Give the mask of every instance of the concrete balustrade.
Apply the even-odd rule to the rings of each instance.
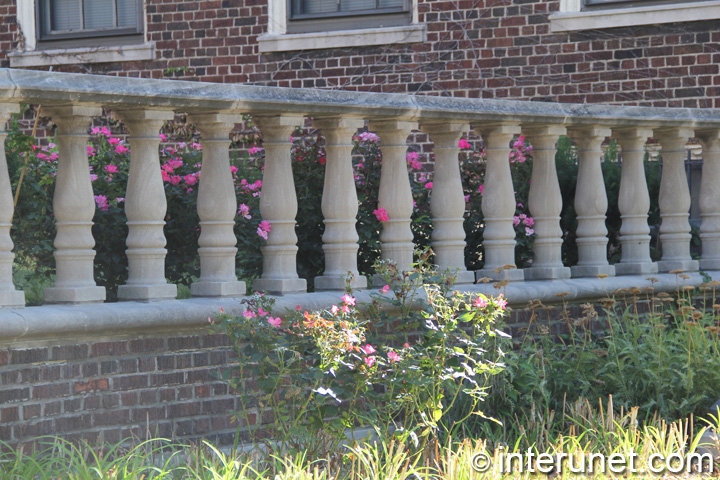
[[[193,297],[221,297],[215,302],[245,295],[245,285],[234,274],[237,249],[234,231],[237,206],[228,154],[229,132],[248,113],[261,131],[266,154],[259,210],[271,227],[263,253],[263,271],[252,287],[273,294],[325,299],[343,289],[349,272],[353,289],[364,289],[368,283],[358,270],[357,197],[352,170],[352,134],[367,124],[379,136],[383,162],[377,204],[389,215],[380,234],[382,257],[396,262],[401,271],[411,268],[414,247],[411,226],[413,203],[406,160],[407,138],[420,126],[434,144],[433,184],[430,203],[433,227],[431,239],[438,267],[457,270],[461,288],[482,291],[485,287],[471,284],[476,276],[512,281],[511,291],[519,297],[553,298],[554,292],[573,289],[575,299],[606,295],[607,286],[594,283],[596,275],[625,276],[612,281],[625,284],[659,271],[720,271],[720,112],[709,110],[550,104],[378,94],[144,80],[0,69],[0,118],[4,124],[20,103],[39,103],[56,124],[59,161],[54,200],[57,234],[55,240],[56,280],[45,292],[46,303],[88,303],[84,308],[100,308],[106,292],[93,282],[94,243],[91,227],[95,209],[85,147],[92,118],[108,108],[128,126],[131,157],[125,208],[128,220],[128,282],[118,288],[121,301],[174,301],[178,288],[165,280],[166,243],[163,230],[167,205],[160,170],[158,133],[164,121],[186,112],[202,134],[203,156],[198,198],[200,279],[190,286]],[[315,279],[316,289],[334,292],[306,295],[307,282],[297,274],[296,194],[292,175],[290,135],[309,117],[325,138],[326,160],[323,197],[325,273]],[[471,127],[483,137],[487,159],[482,207],[484,268],[470,273],[464,265],[465,233],[462,226],[465,211],[457,142]],[[516,244],[513,221],[516,205],[509,157],[512,141],[522,133],[532,143],[534,160],[528,206],[535,222],[534,260],[530,269],[513,268]],[[554,158],[558,139],[567,134],[576,142],[579,161],[576,194],[578,265],[562,265],[560,215],[563,206]],[[615,265],[608,264],[606,216],[608,201],[602,177],[602,144],[608,136],[617,140],[622,153],[620,197],[622,259]],[[25,302],[23,294],[12,283],[13,245],[11,236],[12,196],[4,150],[0,147],[0,306],[17,308]],[[702,256],[699,263],[691,258],[688,213],[691,202],[684,168],[685,144],[691,136],[701,139],[704,166],[700,197]],[[653,136],[662,142],[663,172],[659,199],[662,221],[659,231],[662,259],[654,263],[650,257],[649,194],[644,169],[645,142]],[[212,299],[194,298],[197,304],[218,306]],[[11,331],[23,330],[10,319],[3,317]]]

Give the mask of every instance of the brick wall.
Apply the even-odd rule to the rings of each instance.
[[[720,107],[720,29],[716,20],[555,34],[549,32],[548,14],[559,8],[559,1],[535,0],[485,0],[465,1],[419,0],[419,18],[428,28],[426,43],[265,54],[258,54],[257,36],[267,31],[267,0],[180,1],[147,0],[148,39],[156,43],[157,53],[154,61],[83,65],[61,69],[91,73],[284,86],[430,94],[464,97],[507,98],[544,101],[634,104],[681,107]],[[14,7],[0,7],[0,45],[5,53],[18,36],[14,23]],[[4,53],[0,53],[0,67],[9,64]]]
[[[237,398],[219,376],[233,361],[226,337],[201,331],[196,333],[148,336],[126,339],[79,340],[72,343],[48,342],[0,348],[0,440],[13,444],[21,444],[42,435],[60,435],[70,440],[85,440],[91,443],[115,443],[127,438],[145,439],[149,436],[188,441],[201,437],[222,444],[233,444],[237,425],[229,416],[240,408]]]

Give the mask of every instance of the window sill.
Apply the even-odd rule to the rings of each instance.
[[[149,60],[154,59],[154,43],[144,43],[146,44],[105,47],[88,47],[30,51],[26,52],[13,52],[8,55],[11,68],[15,68],[75,64],[123,62]]]
[[[555,13],[549,16],[551,33],[559,32],[626,27],[657,24],[720,19],[720,1],[707,1],[685,4],[656,6],[580,12],[579,11]]]
[[[258,37],[259,49],[260,53],[290,51],[322,49],[365,46],[424,42],[426,38],[426,26],[422,24],[405,26],[370,29],[347,30],[328,32],[293,34],[266,34]]]

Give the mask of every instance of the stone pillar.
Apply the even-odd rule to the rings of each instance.
[[[387,212],[389,220],[383,223],[381,235],[381,258],[391,260],[395,262],[400,271],[410,271],[412,262],[414,246],[411,225],[411,217],[413,209],[413,201],[406,160],[407,148],[407,138],[411,131],[418,128],[417,123],[391,120],[385,121],[371,121],[370,126],[371,130],[379,132],[383,157],[378,200],[379,208],[384,208]]]
[[[552,279],[569,278],[571,274],[570,268],[563,266],[561,253],[562,239],[562,231],[560,227],[560,215],[562,208],[562,199],[555,162],[556,144],[558,138],[566,133],[565,127],[557,125],[529,128],[527,132],[533,146],[533,168],[528,201],[529,209],[535,222],[534,229],[537,236],[534,241],[533,249],[535,257],[532,266],[525,270],[525,279]]]
[[[124,121],[130,132],[129,141],[132,149],[125,207],[129,232],[127,242],[128,271],[129,275],[127,284],[118,286],[118,298],[122,300],[134,300],[145,301],[175,298],[177,294],[177,285],[167,283],[165,276],[166,239],[163,232],[167,203],[161,175],[159,153],[159,131],[165,121],[174,119],[174,112],[170,111],[136,110],[116,111]]]
[[[13,195],[10,182],[5,151],[5,141],[7,134],[4,129],[11,114],[20,111],[16,104],[0,104],[0,307],[23,307],[25,303],[24,292],[15,289],[12,277],[12,269],[14,256],[12,252],[13,244],[10,234],[14,209],[13,204]]]
[[[354,289],[367,287],[367,279],[359,274],[357,264],[358,242],[359,238],[356,230],[358,202],[352,165],[353,134],[365,124],[363,119],[340,116],[341,117],[318,118],[313,121],[313,126],[322,130],[325,140],[326,166],[322,201],[325,229],[323,236],[323,250],[325,254],[325,271],[323,275],[315,278],[315,289],[320,290],[342,290],[346,287],[345,279],[349,272],[354,276],[350,284]]]
[[[307,288],[306,280],[298,277],[296,264],[297,248],[297,238],[295,227],[298,204],[292,173],[290,136],[296,127],[303,124],[304,118],[299,115],[281,115],[269,117],[253,117],[254,123],[260,127],[263,137],[263,144],[266,153],[260,204],[260,209],[263,219],[271,224],[271,228],[266,245],[260,248],[263,254],[263,274],[253,282],[253,289],[278,294],[305,292]]]
[[[44,290],[45,303],[68,303],[101,302],[105,300],[106,293],[104,288],[97,286],[94,280],[94,240],[92,234],[92,221],[96,207],[90,177],[87,153],[88,130],[92,117],[102,115],[102,109],[98,107],[68,106],[70,107],[43,108],[43,115],[51,116],[57,126],[56,141],[59,150],[58,167],[55,191],[53,199],[53,213],[56,220],[57,234],[54,242],[56,267],[56,278],[53,286]]]
[[[516,209],[516,203],[509,159],[511,150],[510,143],[515,136],[521,133],[520,125],[495,125],[491,126],[475,126],[475,131],[482,135],[487,159],[484,188],[482,199],[482,209],[485,225],[483,235],[484,257],[484,268],[477,272],[478,276],[501,280],[519,281],[525,279],[523,270],[502,268],[508,265],[515,265],[515,250],[516,244],[513,220]]]
[[[602,169],[602,161],[603,153],[601,146],[606,137],[611,136],[612,132],[609,128],[591,127],[574,129],[571,132],[578,148],[579,164],[575,198],[575,206],[578,224],[577,231],[578,265],[571,267],[572,277],[588,277],[600,274],[611,276],[615,276],[615,267],[608,264],[607,255],[608,231],[605,223],[608,203]]]
[[[697,136],[701,141],[703,162],[700,193],[700,209],[701,215],[700,236],[702,243],[702,255],[699,266],[704,270],[720,270],[720,130],[696,131]]]
[[[242,117],[237,115],[212,114],[191,115],[188,120],[196,124],[202,135],[203,156],[198,192],[197,207],[200,223],[201,233],[199,238],[200,276],[199,280],[191,284],[191,295],[196,296],[214,297],[244,295],[246,291],[245,283],[237,280],[235,265],[237,239],[234,232],[234,220],[237,213],[237,203],[229,159],[229,134],[236,122],[242,122]]]
[[[621,260],[615,267],[617,275],[643,275],[658,272],[657,264],[652,262],[649,250],[650,239],[648,221],[650,202],[644,167],[645,144],[648,138],[653,134],[652,130],[644,128],[632,128],[613,132],[621,147],[622,168],[618,206],[620,211],[622,223],[620,231],[621,253]]]
[[[432,247],[435,254],[435,263],[442,269],[457,271],[456,284],[473,283],[475,279],[474,273],[465,269],[465,232],[463,227],[465,206],[458,156],[460,150],[457,144],[463,132],[469,130],[469,123],[448,121],[450,122],[422,125],[422,131],[430,136],[434,143],[435,159],[432,190],[430,199],[433,229],[432,234]]]
[[[662,259],[657,263],[659,272],[668,272],[674,270],[695,271],[699,270],[699,262],[691,259],[690,250],[690,242],[692,237],[690,233],[689,214],[691,200],[685,167],[687,152],[685,148],[689,138],[694,137],[694,130],[689,128],[656,129],[653,136],[659,139],[662,149],[662,174],[659,195],[659,201],[661,222],[659,239],[662,247]]]

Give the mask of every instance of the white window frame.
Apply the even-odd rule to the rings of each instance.
[[[118,45],[86,47],[60,48],[48,48],[50,43],[45,48],[38,45],[36,28],[37,22],[36,2],[31,0],[16,0],[16,18],[23,38],[19,49],[8,54],[11,68],[16,68],[60,65],[136,61],[149,60],[154,59],[155,51],[154,42],[147,42],[136,44],[122,44],[122,37],[118,37]],[[147,15],[143,12],[143,32],[147,32]],[[142,33],[146,40],[146,33]]]
[[[417,0],[411,0],[411,25],[362,29],[328,31],[313,33],[303,33],[291,34],[287,33],[288,17],[287,0],[268,0],[268,32],[258,37],[259,49],[260,53],[336,48],[423,42],[426,40],[426,28],[424,24],[420,24],[418,18]]]
[[[582,0],[560,0],[560,12],[549,15],[550,29],[552,33],[598,29],[603,29],[658,24],[720,19],[720,0],[704,1],[689,3],[617,8],[585,11],[582,10]]]

